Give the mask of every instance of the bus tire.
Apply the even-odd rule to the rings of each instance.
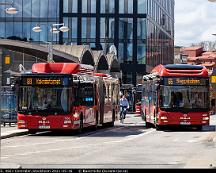
[[[83,131],[83,114],[80,114],[80,120],[79,133],[82,133]]]
[[[146,125],[146,128],[151,128],[152,126],[152,124],[148,122],[145,121]]]
[[[36,134],[37,132],[37,131],[33,129],[29,129],[28,132],[28,134]]]

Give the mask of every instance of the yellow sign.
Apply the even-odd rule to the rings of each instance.
[[[61,84],[61,80],[60,79],[56,80],[48,79],[36,79],[36,80],[35,84],[38,85],[60,85]]]
[[[211,83],[216,83],[216,76],[211,76]]]
[[[5,59],[5,64],[10,64],[11,57],[8,55],[6,55],[4,61]]]
[[[32,78],[27,78],[27,85],[32,85]]]
[[[177,84],[186,85],[193,85],[200,84],[200,80],[196,79],[190,79],[192,80],[188,79],[184,80],[178,79],[176,81]]]
[[[173,85],[173,79],[169,78],[168,80],[168,84],[171,85]]]

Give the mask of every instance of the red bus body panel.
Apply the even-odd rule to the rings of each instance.
[[[157,125],[209,125],[209,112],[193,112],[193,111],[185,113],[179,112],[168,112],[160,110],[161,109],[150,103],[151,104],[148,103],[149,99],[143,97],[144,101],[144,104],[142,103],[141,111],[146,114],[146,122],[148,122]],[[186,69],[186,70],[171,68],[173,69],[168,69],[163,65],[158,65],[152,70],[151,74],[155,73],[156,74],[160,77],[168,77],[172,78],[173,77],[200,77],[207,78],[209,77],[207,69],[203,65],[203,68],[201,69],[190,70]],[[154,113],[157,112],[157,114]]]
[[[73,114],[61,115],[60,114],[56,115],[48,115],[44,116],[40,115],[29,115],[19,114],[18,112],[18,128],[21,129],[45,129],[49,130],[60,129],[78,129],[80,124],[80,119],[73,116]],[[80,114],[82,111],[83,115],[83,123],[84,127],[92,126],[96,124],[96,108],[79,107],[82,109],[76,109],[76,113]]]
[[[45,129],[49,130],[62,129],[80,129],[80,118],[75,116],[75,113],[79,115],[83,114],[83,127],[93,126],[97,125],[98,121],[96,116],[99,111],[100,105],[98,101],[97,104],[93,106],[89,107],[78,105],[80,106],[73,107],[73,113],[65,115],[59,115],[61,114],[55,115],[50,114],[42,115],[37,114],[32,115],[24,114],[17,113],[18,117],[18,120],[17,124],[19,129],[26,129],[45,130]],[[91,77],[95,76],[103,78],[111,77],[109,75],[101,73],[94,73],[94,69],[92,66],[83,64],[73,63],[35,63],[32,67],[32,73],[36,75],[41,73],[46,74],[54,73],[59,74],[87,74],[91,76]],[[103,120],[100,121],[103,123],[110,123],[113,121],[112,110],[113,104],[110,100],[109,102],[104,104],[104,113]],[[97,89],[96,99],[99,99],[98,91]],[[95,82],[96,84],[96,79]]]
[[[204,116],[209,118],[208,112],[191,112],[184,114],[185,113],[175,112],[168,112],[160,111],[160,115],[158,117],[157,115],[158,121],[158,125],[209,125],[209,120],[203,120],[203,115],[207,115],[206,116]],[[166,115],[167,119],[165,120],[161,119],[161,117],[165,117]]]

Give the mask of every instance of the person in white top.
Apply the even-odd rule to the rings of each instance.
[[[125,119],[126,113],[126,109],[129,109],[129,103],[127,99],[123,94],[122,97],[120,100],[120,119]]]

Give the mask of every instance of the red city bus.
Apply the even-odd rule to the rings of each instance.
[[[119,84],[118,80],[107,75],[101,76],[95,74],[92,66],[74,63],[37,63],[32,65],[32,73],[28,74],[22,74],[18,83],[18,129],[28,129],[31,134],[44,130],[56,130],[60,129],[62,130],[79,129],[80,132],[86,127],[92,126],[96,128],[98,125],[107,126],[114,126],[115,116],[118,97],[119,89]]]
[[[146,123],[147,127],[154,125],[158,129],[168,125],[189,126],[194,126],[201,130],[203,125],[209,125],[209,80],[208,73],[206,68],[202,66],[183,64],[176,64],[174,65],[160,65],[154,68],[150,74],[143,77],[144,80],[142,96],[142,110],[141,112],[142,118]]]

